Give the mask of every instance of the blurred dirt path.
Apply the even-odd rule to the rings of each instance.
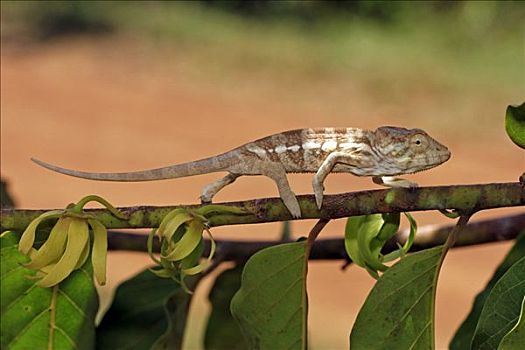
[[[442,167],[409,177],[422,185],[515,181],[525,166],[523,155],[507,140],[502,124],[506,97],[497,95],[487,102],[487,91],[470,92],[470,99],[460,106],[447,104],[443,96],[417,95],[397,103],[385,97],[361,92],[359,82],[322,81],[317,85],[261,79],[260,75],[247,76],[243,81],[216,78],[205,80],[189,73],[187,57],[177,51],[153,53],[145,47],[137,47],[124,42],[77,40],[25,48],[2,47],[1,68],[1,169],[20,208],[50,208],[61,207],[90,193],[100,194],[116,205],[195,203],[202,186],[216,178],[218,174],[159,182],[126,184],[95,182],[63,177],[35,166],[28,159],[34,157],[72,168],[96,171],[121,171],[142,169],[197,159],[230,149],[253,139],[291,128],[321,126],[353,126],[373,128],[382,125],[403,125],[423,128],[451,148],[454,157]],[[344,273],[339,270],[339,263],[313,263],[309,274],[312,349],[335,349],[347,347],[348,331],[372,283],[364,271],[351,268]],[[453,332],[470,307],[473,296],[485,283],[507,249],[508,243],[454,251],[447,260],[442,274],[438,302],[438,347],[445,347]],[[241,179],[218,195],[217,201],[272,196],[276,196],[276,190],[268,179],[255,177]],[[101,293],[108,296],[116,284],[141,269],[148,260],[143,254],[111,253],[108,285]],[[279,224],[217,228],[215,235],[220,238],[270,239],[278,237]],[[328,177],[327,192],[340,192],[376,187],[370,180],[346,175]],[[476,134],[466,132],[458,139],[457,120],[477,112],[486,127]],[[199,347],[198,339],[206,318],[195,317],[190,320],[193,334],[187,341],[188,348]],[[310,193],[310,176],[296,175],[290,180],[297,193]],[[438,213],[417,214],[420,224],[446,222]],[[322,236],[342,235],[344,221],[329,224]],[[196,312],[200,316],[206,313],[205,291],[204,287],[197,295]],[[307,231],[313,222],[293,223],[293,233],[298,236]],[[494,216],[517,211],[517,209],[486,212],[475,217]]]

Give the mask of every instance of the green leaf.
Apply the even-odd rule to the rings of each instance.
[[[19,234],[7,231],[0,236],[1,246],[1,339],[0,344],[2,349],[89,349],[93,348],[95,339],[94,320],[98,307],[98,297],[92,281],[91,272],[85,267],[75,271],[68,278],[52,288],[43,288],[36,286],[34,278],[29,280],[28,276],[34,276],[35,272],[20,265],[29,260],[18,252]],[[89,261],[85,266],[91,266]]]
[[[384,220],[381,214],[373,214],[371,215],[367,215],[365,220],[360,229],[358,236],[358,247],[361,254],[365,261],[366,266],[367,266],[373,270],[385,271],[389,268],[381,262],[380,255],[380,251],[382,246],[378,237],[384,226]]]
[[[410,223],[410,235],[405,245],[396,251],[386,255],[382,255],[381,251],[386,242],[395,235],[398,230],[400,222],[400,213],[388,213],[384,214],[376,214],[352,217],[348,218],[345,230],[345,248],[347,253],[354,262],[357,265],[365,268],[372,277],[379,279],[379,271],[385,272],[389,267],[382,263],[397,259],[405,255],[412,245],[417,228],[416,222],[409,213],[405,213]]]
[[[486,301],[480,316],[472,341],[471,349],[496,349],[505,335],[517,324],[520,315],[521,307],[525,293],[525,256],[508,269],[508,270],[498,281],[490,293]]]
[[[521,309],[518,321],[511,331],[505,335],[500,344],[497,350],[517,350],[523,347],[523,344],[525,344],[525,296],[522,301]]]
[[[432,349],[434,345],[434,312],[435,292],[439,270],[441,264],[442,246],[409,255],[395,264],[382,275],[368,296],[358,315],[350,336],[350,349]]]
[[[175,340],[166,336],[168,330],[177,327],[184,329],[187,313],[186,309],[181,313],[177,315],[178,306],[186,305],[191,298],[191,295],[186,294],[179,285],[170,279],[157,278],[151,271],[146,270],[121,284],[117,289],[113,303],[97,329],[97,349],[151,349],[152,345],[175,341],[179,346],[173,346],[174,350],[180,347],[182,340],[182,334],[173,336]],[[176,314],[175,326],[171,324],[171,316]]]
[[[170,349],[177,350],[182,349],[182,345],[190,304],[192,298],[192,294],[187,293],[187,291],[179,287],[168,299],[165,305],[165,313],[168,320],[168,326],[166,330],[150,349],[157,350]],[[195,289],[200,279],[197,277],[189,277],[188,279],[187,286],[192,289]]]
[[[417,223],[411,214],[407,212],[403,212],[409,222],[410,228],[409,235],[404,245],[397,250],[385,255],[383,259],[384,262],[388,262],[396,259],[404,257],[408,252],[412,246],[417,232]]]
[[[307,264],[305,255],[307,244],[305,240],[266,248],[253,255],[246,264],[242,277],[241,287],[232,300],[231,305],[231,312],[238,323],[251,348],[262,349],[306,349],[307,337],[307,309],[306,280]]]
[[[206,349],[223,350],[240,350],[247,349],[248,347],[243,337],[240,329],[230,312],[230,302],[234,295],[241,286],[241,277],[244,265],[239,264],[234,267],[223,272],[217,277],[208,297],[212,307],[210,316],[207,325],[204,342]]]
[[[506,112],[505,125],[507,133],[513,142],[521,148],[525,149],[525,102],[519,106],[508,106]]]
[[[452,340],[449,346],[451,350],[458,350],[469,349],[482,310],[486,300],[491,291],[497,282],[507,271],[510,267],[520,259],[525,256],[525,230],[518,237],[514,245],[497,269],[491,279],[488,283],[484,290],[479,293],[476,297],[470,312],[457,331]]]
[[[360,252],[358,245],[358,235],[360,228],[366,220],[366,215],[361,216],[357,216],[349,217],[346,224],[345,231],[345,249],[348,255],[352,260],[356,264],[361,267],[365,267],[365,262]]]

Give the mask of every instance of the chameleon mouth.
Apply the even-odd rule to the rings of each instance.
[[[446,152],[448,153],[441,153],[443,154],[436,155],[429,159],[429,168],[437,166],[449,160],[451,156],[450,152]]]
[[[412,171],[405,172],[411,174],[413,174],[433,168],[449,160],[451,156],[451,152],[442,152],[444,153],[437,154],[427,158],[428,157],[423,157],[419,159],[422,163],[418,166],[419,165],[413,166]]]
[[[447,151],[440,154],[436,157],[434,158],[437,159],[437,163],[439,164],[443,163],[447,161],[451,158],[451,154],[447,149]]]

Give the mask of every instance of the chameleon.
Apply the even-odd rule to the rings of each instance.
[[[417,187],[416,183],[394,176],[414,173],[435,167],[447,161],[451,155],[447,147],[438,142],[421,129],[408,129],[399,127],[385,126],[372,131],[358,128],[315,128],[290,130],[265,137],[245,144],[222,154],[190,162],[142,171],[109,173],[87,172],[67,169],[32,158],[35,163],[48,169],[71,176],[94,180],[127,182],[156,180],[177,178],[217,172],[227,172],[226,176],[204,187],[200,197],[202,203],[210,203],[215,195],[226,186],[234,182],[241,175],[263,175],[275,181],[280,197],[293,218],[301,218],[301,210],[297,199],[288,182],[287,173],[314,173],[312,185],[317,207],[321,210],[323,199],[324,181],[329,173],[350,173],[357,176],[371,176],[374,183],[390,187]]]

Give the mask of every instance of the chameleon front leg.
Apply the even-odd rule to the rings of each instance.
[[[279,163],[268,167],[268,164],[264,164],[261,168],[261,174],[270,178],[275,182],[279,192],[281,198],[287,208],[290,212],[293,218],[301,218],[301,210],[297,199],[294,193],[291,189],[286,175],[285,169]]]
[[[327,176],[332,170],[334,166],[338,163],[343,163],[349,165],[354,165],[356,161],[355,155],[347,153],[339,152],[331,152],[326,158],[323,162],[314,176],[312,182],[313,189],[316,201],[317,207],[321,209],[323,199],[324,185],[324,181]]]
[[[226,186],[234,182],[240,175],[231,173],[228,173],[226,176],[214,182],[207,185],[203,188],[202,193],[200,197],[202,203],[211,203],[213,197],[222,189]]]
[[[413,188],[418,187],[418,184],[414,182],[405,179],[388,176],[374,176],[372,179],[374,183],[388,187],[397,188],[395,187],[408,188]]]

